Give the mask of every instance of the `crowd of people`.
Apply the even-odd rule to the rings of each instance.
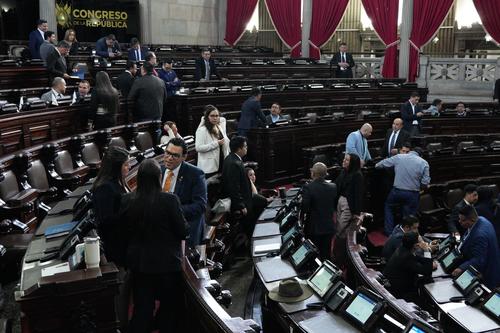
[[[160,142],[166,145],[163,166],[152,160],[143,160],[138,170],[136,191],[131,192],[124,180],[128,170],[128,152],[112,146],[105,154],[102,166],[93,186],[94,206],[106,256],[117,264],[124,280],[117,303],[118,314],[123,326],[127,326],[127,310],[131,293],[134,299],[134,311],[130,326],[133,332],[148,331],[153,322],[154,300],[160,299],[159,322],[160,329],[176,331],[176,316],[181,316],[179,282],[183,242],[193,248],[201,244],[207,206],[207,179],[218,174],[221,179],[221,197],[231,199],[230,212],[239,219],[244,234],[250,236],[255,222],[269,201],[257,191],[254,169],[245,168],[244,160],[248,149],[247,131],[260,126],[269,126],[288,119],[278,103],[273,103],[269,114],[265,115],[261,107],[262,91],[255,87],[242,106],[236,135],[229,138],[226,120],[215,106],[207,104],[195,134],[197,166],[186,163],[187,147],[176,127],[173,111],[165,107],[181,85],[169,58],[158,64],[155,53],[142,46],[137,38],[132,38],[127,67],[113,85],[106,71],[97,72],[93,88],[87,80],[80,80],[73,103],[79,103],[90,96],[89,128],[100,129],[114,126],[120,106],[120,95],[134,105],[133,121],[163,120]],[[384,272],[391,284],[391,291],[398,297],[415,300],[415,281],[418,274],[430,276],[436,265],[431,256],[437,245],[419,234],[418,209],[420,194],[431,183],[429,166],[420,149],[411,145],[411,137],[422,133],[422,122],[425,115],[439,116],[443,113],[442,100],[436,99],[426,111],[420,107],[418,93],[413,93],[401,107],[401,118],[396,118],[386,134],[380,162],[373,163],[368,141],[374,128],[369,122],[347,136],[341,171],[334,181],[328,181],[328,167],[319,161],[311,167],[311,182],[303,186],[302,203],[306,235],[318,248],[321,259],[332,259],[342,268],[347,266],[346,234],[349,227],[359,222],[364,209],[365,187],[363,168],[371,165],[384,171],[387,186],[384,210],[384,232],[388,239],[382,252],[388,263]],[[451,274],[457,276],[471,264],[482,274],[485,284],[493,288],[500,284],[499,207],[490,191],[470,185],[464,188],[465,196],[452,211],[447,224],[449,233],[462,237],[461,250],[465,261]],[[77,53],[78,43],[74,29],[67,30],[64,39],[58,42],[44,20],[40,20],[37,29],[30,34],[31,57],[43,59],[51,78],[51,90],[40,99],[56,105],[66,91],[66,80],[71,78],[65,55]],[[219,73],[209,50],[203,50],[196,62],[195,76],[196,80],[224,79]],[[106,59],[121,57],[123,51],[113,34],[98,39],[95,49],[97,55]],[[339,77],[352,77],[353,60],[343,43],[332,61]],[[464,103],[458,102],[455,116],[466,117],[468,112]],[[395,219],[395,210],[400,210],[401,219]]]

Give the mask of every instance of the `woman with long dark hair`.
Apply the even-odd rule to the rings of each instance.
[[[226,122],[225,118],[220,116],[218,109],[212,105],[206,105],[204,115],[195,135],[195,148],[198,153],[197,166],[205,172],[207,178],[217,173],[222,172],[222,166],[224,159],[229,153],[229,139],[226,134]]]
[[[364,189],[364,177],[361,171],[361,161],[357,154],[345,154],[342,165],[343,169],[335,181],[338,193],[337,216],[337,229],[334,250],[336,262],[340,267],[344,268],[347,263],[346,243],[347,231],[351,225],[359,220],[363,205]]]
[[[69,55],[75,55],[78,53],[78,49],[79,45],[78,41],[76,38],[76,33],[74,29],[67,29],[65,32],[64,41],[66,41],[70,46]]]
[[[101,71],[96,74],[96,84],[92,91],[90,105],[91,108],[89,120],[93,121],[93,127],[95,130],[115,126],[116,124],[116,116],[119,110],[119,97],[118,90],[113,87],[107,73],[103,71]]]
[[[110,147],[103,157],[101,167],[92,187],[93,197],[93,207],[96,219],[98,232],[103,244],[104,252],[107,260],[115,263],[119,269],[119,273],[120,277],[123,282],[120,286],[119,296],[115,299],[117,316],[120,322],[121,327],[125,328],[128,323],[128,308],[130,296],[130,285],[128,275],[125,268],[125,258],[126,244],[123,240],[123,227],[119,217],[120,204],[122,195],[129,191],[124,179],[129,171],[129,166],[128,162],[129,156],[128,152],[124,149],[119,147]]]
[[[130,324],[130,332],[151,332],[152,321],[156,298],[160,300],[161,307],[158,315],[160,332],[181,332],[177,326],[183,313],[182,304],[182,276],[181,272],[182,242],[189,233],[189,226],[182,215],[180,201],[174,194],[162,192],[161,183],[161,170],[158,162],[152,159],[146,159],[139,166],[137,177],[137,188],[135,192],[125,195],[122,200],[121,215],[126,227],[128,244],[126,262],[133,275],[132,285],[134,304],[133,317]]]

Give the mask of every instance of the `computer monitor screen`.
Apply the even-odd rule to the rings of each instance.
[[[488,301],[484,304],[484,308],[492,314],[498,318],[500,318],[500,292],[495,292]]]
[[[439,243],[438,247],[438,251],[440,251],[447,247],[451,242],[452,240],[451,236],[447,238],[446,239]]]
[[[474,280],[474,279],[476,276],[469,270],[465,270],[455,281],[455,282],[459,288],[463,291],[465,291],[470,285]]]
[[[427,333],[422,329],[420,328],[415,325],[412,325],[409,330],[408,332],[411,333]]]
[[[282,242],[283,244],[287,242],[292,236],[294,233],[298,231],[297,227],[295,226],[289,230],[284,234],[282,238]]]
[[[306,245],[304,244],[302,244],[292,255],[292,259],[293,263],[295,266],[299,266],[301,262],[305,259],[308,252],[308,249]]]
[[[358,321],[361,325],[365,324],[373,313],[374,308],[377,304],[377,302],[373,300],[363,293],[359,292],[353,301],[348,306],[345,311],[353,318]]]
[[[332,278],[336,273],[331,270],[328,266],[324,265],[323,264],[309,280],[312,287],[319,295],[321,298],[326,294],[333,284],[333,280]]]
[[[443,259],[442,262],[446,269],[447,268],[453,263],[453,262],[456,257],[456,253],[454,251],[450,251]]]
[[[283,227],[287,222],[289,218],[293,215],[294,211],[293,210],[291,211],[286,215],[285,216],[281,221],[280,226]]]

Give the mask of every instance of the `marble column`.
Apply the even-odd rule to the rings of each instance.
[[[309,57],[309,42],[310,32],[312,17],[312,0],[303,0],[302,4],[303,8],[302,27],[302,39],[301,49],[302,57],[307,58]]]
[[[408,75],[409,67],[409,61],[410,47],[409,40],[411,33],[412,27],[413,5],[413,0],[403,0],[402,18],[401,22],[400,33],[400,40],[399,63],[399,77],[407,79]]]
[[[48,25],[48,30],[53,31],[57,34],[57,26],[55,6],[55,0],[39,0],[39,17],[40,19],[44,19],[47,21]],[[58,39],[61,39],[65,36],[58,36]]]
[[[218,20],[217,24],[218,32],[217,41],[218,45],[225,45],[224,39],[225,35],[226,27],[226,18],[227,4],[227,0],[219,0],[218,2],[217,0],[218,12]]]
[[[140,39],[141,43],[146,44],[150,44],[155,42],[152,40],[151,19],[151,6],[152,8],[151,0],[140,0],[139,3],[140,27],[141,25]]]

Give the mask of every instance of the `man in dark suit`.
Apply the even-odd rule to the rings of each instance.
[[[437,263],[433,262],[430,251],[425,251],[423,256],[416,256],[415,252],[419,247],[419,235],[415,232],[408,232],[403,235],[401,245],[392,256],[388,262],[383,272],[384,276],[389,280],[391,286],[389,290],[397,298],[402,298],[408,301],[414,301],[418,298],[416,282],[418,274],[428,277],[432,276],[432,270],[437,268]]]
[[[213,59],[211,59],[211,52],[207,49],[203,49],[201,53],[201,57],[196,60],[195,69],[195,80],[205,81],[206,80],[210,80],[212,75],[215,75],[220,81],[222,78],[218,72],[216,65]]]
[[[335,71],[335,78],[353,78],[353,67],[356,65],[351,54],[347,52],[347,43],[341,43],[339,47],[339,52],[335,53],[332,58],[330,62],[330,71],[333,66],[336,66]]]
[[[133,61],[128,60],[127,65],[127,69],[118,76],[116,80],[116,86],[121,93],[121,95],[125,98],[127,98],[130,91],[134,82],[137,72],[137,64]]]
[[[135,107],[133,115],[134,121],[161,120],[163,110],[163,106],[166,101],[166,94],[165,83],[157,77],[153,75],[153,66],[146,61],[141,68],[142,77],[135,80],[129,93],[128,98],[131,103],[135,103]]]
[[[302,205],[302,212],[306,213],[305,226],[305,236],[311,240],[319,249],[321,260],[331,260],[331,244],[332,238],[335,233],[334,217],[337,200],[337,188],[335,183],[330,183],[325,180],[327,173],[327,168],[325,164],[319,162],[314,164],[311,170],[311,174],[312,182],[303,186]]]
[[[179,138],[175,138],[170,140],[165,149],[164,162],[164,167],[162,167],[162,187],[164,192],[171,192],[177,195],[180,199],[182,212],[190,227],[190,236],[187,242],[190,247],[200,245],[202,240],[205,222],[204,216],[207,202],[207,189],[204,172],[200,169],[184,161],[186,160],[188,150],[187,146],[183,139]]]
[[[448,227],[448,231],[456,236],[463,235],[465,231],[459,222],[459,213],[462,208],[466,206],[473,206],[477,202],[478,198],[477,186],[473,184],[467,184],[464,188],[464,198],[458,202],[452,210],[449,216],[447,223]]]
[[[29,37],[29,49],[31,54],[31,58],[34,59],[40,59],[40,55],[39,50],[40,46],[44,41],[45,39],[44,34],[48,29],[48,25],[47,21],[43,19],[39,19],[37,22],[37,29],[34,29],[36,30],[30,32]]]
[[[257,217],[262,213],[253,209],[252,189],[246,172],[243,163],[242,158],[246,156],[248,147],[246,137],[236,136],[230,140],[230,147],[231,153],[224,159],[222,175],[222,188],[223,198],[231,198],[231,212],[242,218],[241,223],[243,231],[250,237]]]
[[[62,77],[66,79],[71,78],[67,73],[67,66],[65,57],[68,53],[70,48],[69,44],[63,40],[58,43],[57,47],[53,48],[47,55],[47,69],[49,73],[50,80],[52,83],[53,78],[58,77]]]
[[[119,44],[114,34],[110,34],[97,40],[95,47],[96,54],[104,58],[115,58],[121,56],[121,49]]]
[[[146,54],[147,54],[149,50],[145,47],[141,47],[140,43],[138,39],[134,37],[133,39],[132,37],[130,44],[130,48],[128,51],[128,60],[131,61],[136,62],[145,60]]]
[[[412,92],[409,100],[402,105],[400,109],[402,120],[403,118],[403,129],[408,132],[412,136],[419,135],[421,130],[422,118],[424,114],[421,108],[418,104],[420,97],[418,92]]]
[[[290,119],[289,115],[283,115],[282,113],[282,109],[279,103],[275,102],[276,103],[273,103],[270,110],[270,114],[266,116],[266,124],[268,125],[272,125],[276,123],[277,122],[285,120],[290,120]]]
[[[383,148],[381,153],[381,157],[386,158],[397,154],[404,143],[408,142],[410,138],[408,133],[402,129],[403,127],[403,120],[400,118],[395,118],[392,124],[392,128],[387,131]]]
[[[261,109],[260,101],[262,97],[262,91],[258,88],[253,88],[250,96],[242,105],[240,118],[238,122],[238,135],[242,136],[246,136],[248,130],[259,126],[259,120],[261,125],[265,125],[267,121]]]
[[[476,211],[473,206],[465,205],[459,212],[459,220],[461,225],[466,231],[464,235],[463,240],[459,247],[464,258],[464,262],[452,272],[452,276],[456,277],[460,275],[463,271],[472,266],[480,272],[482,276],[482,280],[488,288],[493,289],[500,286],[500,251],[494,228],[491,222],[483,217],[478,216]]]

